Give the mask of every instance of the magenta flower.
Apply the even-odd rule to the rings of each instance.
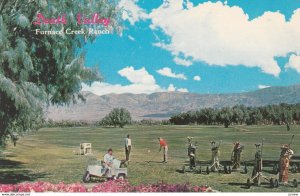
[[[111,180],[101,183],[94,185],[91,190],[88,190],[85,185],[81,183],[67,184],[61,182],[57,184],[53,184],[48,182],[35,182],[31,183],[27,182],[14,185],[12,184],[0,184],[0,192],[89,192],[87,191],[94,192],[210,192],[213,190],[207,186],[192,186],[188,184],[168,184],[163,182],[154,184],[142,184],[135,186],[130,185],[127,180]]]

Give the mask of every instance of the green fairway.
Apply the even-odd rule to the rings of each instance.
[[[17,146],[8,145],[5,151],[6,158],[0,160],[0,179],[1,183],[16,183],[24,181],[46,181],[57,183],[62,181],[67,183],[80,182],[86,168],[89,163],[93,163],[96,159],[101,159],[109,147],[113,148],[115,157],[121,159],[125,159],[124,146],[124,137],[129,133],[132,138],[133,145],[130,164],[128,168],[128,179],[131,184],[164,182],[173,183],[186,183],[208,185],[219,191],[289,191],[300,191],[300,188],[282,187],[275,189],[270,189],[268,185],[264,185],[247,189],[243,185],[250,176],[253,168],[249,167],[248,175],[237,172],[228,175],[213,173],[209,175],[188,173],[183,174],[175,171],[188,162],[187,151],[187,136],[192,136],[199,145],[197,149],[197,160],[203,161],[209,160],[211,156],[210,145],[209,140],[222,140],[220,161],[230,160],[231,153],[234,141],[239,140],[245,147],[243,154],[243,160],[253,160],[255,151],[254,143],[260,143],[262,138],[265,138],[265,142],[264,155],[266,159],[277,160],[280,153],[280,147],[285,143],[289,143],[292,134],[295,134],[295,138],[292,148],[296,154],[300,154],[300,126],[292,126],[291,131],[287,132],[285,126],[241,126],[228,128],[208,126],[129,126],[122,129],[116,128],[83,127],[73,128],[44,128],[35,133],[27,135],[19,140]],[[167,140],[169,147],[169,162],[166,164],[158,163],[162,158],[162,154],[158,154],[159,147],[157,139],[160,136]],[[74,153],[80,144],[85,142],[92,143],[93,154],[85,156],[76,155]],[[265,167],[264,175],[279,178],[270,172],[272,167]],[[290,180],[295,178],[300,182],[300,173],[296,174],[290,174]],[[147,163],[152,158],[153,162]]]

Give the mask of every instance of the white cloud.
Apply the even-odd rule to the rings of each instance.
[[[156,83],[155,78],[150,74],[147,71],[144,67],[140,69],[135,70],[134,67],[130,66],[131,67],[126,67],[118,71],[118,74],[126,78],[131,82],[135,84],[153,85],[157,84]]]
[[[192,65],[193,62],[189,60],[183,59],[180,58],[176,56],[173,60],[176,64],[180,65],[187,66],[187,67]]]
[[[129,35],[128,34],[128,39],[132,40],[130,41],[135,41],[135,38]]]
[[[272,86],[264,85],[258,85],[258,88],[261,89],[268,88]]]
[[[177,91],[180,92],[190,92],[185,88],[178,88]]]
[[[148,18],[148,16],[145,12],[145,10],[141,9],[136,3],[139,1],[135,0],[121,0],[119,3],[119,7],[123,9],[122,14],[122,19],[124,20],[128,20],[131,25],[133,25],[140,20],[144,20]]]
[[[290,68],[296,70],[299,74],[300,72],[300,56],[298,56],[294,54],[292,54],[289,59],[289,61],[285,66],[286,68]]]
[[[157,74],[158,73],[161,75],[173,78],[181,79],[185,80],[187,79],[185,75],[181,73],[179,74],[173,73],[171,69],[167,67],[164,67],[164,68],[157,70]]]
[[[82,91],[88,91],[100,96],[102,95],[114,93],[115,94],[131,93],[136,94],[142,94],[140,93],[150,94],[155,92],[178,91],[182,92],[186,90],[181,88],[178,89],[172,84],[166,89],[159,86],[156,82],[155,78],[150,74],[147,71],[144,67],[140,69],[134,69],[131,65],[130,67],[126,67],[118,71],[119,75],[123,76],[124,77],[131,82],[131,84],[125,85],[105,83],[106,82],[93,82],[91,86],[85,85],[87,84],[82,84]]]
[[[170,92],[172,92],[176,90],[176,89],[173,84],[170,84],[167,90]]]
[[[167,89],[167,91],[172,92],[178,91],[179,92],[190,92],[185,88],[178,88],[178,89],[172,84],[170,84]]]
[[[193,80],[198,81],[202,80],[201,79],[201,77],[197,75],[198,76],[194,76],[193,79]]]
[[[165,49],[171,52],[174,57],[182,55],[186,58],[190,58],[194,61],[203,61],[210,65],[226,66],[228,65],[237,66],[242,65],[248,67],[258,67],[264,72],[271,75],[278,76],[281,70],[274,58],[281,56],[285,56],[290,53],[300,53],[300,9],[295,10],[291,18],[287,21],[284,15],[278,12],[265,12],[263,15],[251,20],[247,14],[240,7],[234,6],[231,7],[221,2],[206,2],[195,6],[191,5],[185,10],[182,6],[182,0],[167,0],[159,8],[153,9],[149,15],[152,21],[151,29],[162,30],[170,39],[170,43],[155,43],[154,45]]]

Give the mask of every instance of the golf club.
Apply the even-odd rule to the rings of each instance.
[[[292,135],[290,142],[288,145],[290,149],[290,147],[294,139],[294,136],[296,135]]]

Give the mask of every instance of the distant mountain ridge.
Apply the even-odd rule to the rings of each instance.
[[[137,120],[149,118],[156,119],[165,119],[176,113],[208,107],[218,108],[226,106],[233,106],[238,104],[242,104],[246,106],[260,106],[272,104],[289,103],[300,103],[300,85],[293,85],[295,86],[279,87],[271,87],[250,92],[240,93],[218,94],[200,94],[176,92],[162,92],[150,94],[132,94],[128,93],[122,94],[112,94],[99,96],[89,92],[83,92],[86,99],[86,103],[79,103],[75,105],[70,105],[69,107],[53,106],[48,109],[47,117],[56,121],[61,120],[77,120],[96,121],[101,119],[115,107],[123,107],[129,110],[133,118]]]

